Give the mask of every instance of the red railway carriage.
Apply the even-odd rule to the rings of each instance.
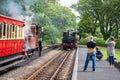
[[[0,71],[4,69],[5,68],[9,67],[18,63],[22,61],[23,54],[24,52],[23,48],[24,42],[24,31],[23,33],[25,24],[23,21],[15,20],[17,19],[12,19],[12,18],[1,15],[0,16]],[[7,64],[11,64],[9,65],[5,67],[3,67]]]

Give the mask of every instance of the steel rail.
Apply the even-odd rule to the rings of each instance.
[[[48,65],[49,67],[50,62],[51,64],[52,62],[53,61],[63,53],[65,51],[60,51],[62,52],[58,52],[60,53],[56,55],[49,61],[42,67],[30,76],[27,80],[34,80],[32,79],[36,78],[37,74],[38,76],[43,70],[44,72],[44,70]]]
[[[55,78],[59,72],[62,67],[64,63],[67,59],[71,52],[70,50],[69,53],[67,53],[64,59],[59,66],[56,71],[50,79],[51,80],[55,80]]]

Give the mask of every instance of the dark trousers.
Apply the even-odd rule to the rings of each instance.
[[[39,48],[39,56],[41,56],[42,50],[43,49]]]
[[[110,65],[113,64],[114,64],[114,56],[109,56],[109,61]]]
[[[42,50],[42,41],[39,41],[39,56],[41,56]]]

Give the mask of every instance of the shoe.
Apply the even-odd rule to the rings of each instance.
[[[82,70],[85,71],[87,70]]]
[[[94,69],[91,71],[96,71]]]

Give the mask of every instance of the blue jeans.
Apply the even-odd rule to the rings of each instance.
[[[114,56],[109,56],[109,61],[110,65],[113,64],[114,64]]]
[[[86,70],[88,66],[89,60],[92,60],[92,70],[95,71],[96,67],[96,52],[91,52],[93,53],[87,53],[87,55],[84,67],[84,72]]]

